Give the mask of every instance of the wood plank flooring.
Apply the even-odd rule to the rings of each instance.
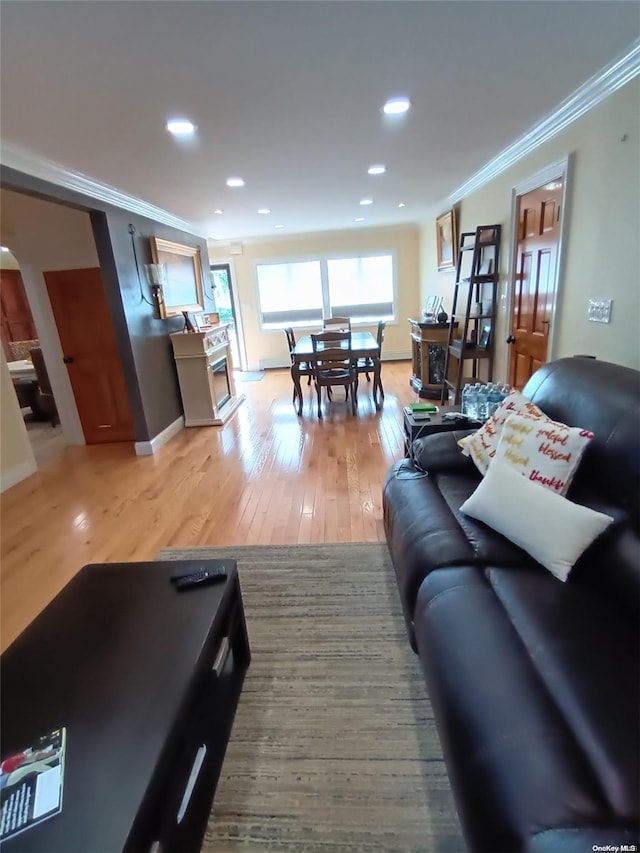
[[[1,649],[9,644],[83,565],[92,562],[152,560],[162,547],[279,544],[354,541],[384,541],[381,495],[383,482],[390,465],[403,455],[402,406],[417,399],[409,384],[411,362],[385,362],[382,375],[386,396],[382,410],[377,413],[371,399],[371,384],[362,377],[356,418],[351,415],[341,388],[334,391],[334,401],[321,421],[317,417],[314,391],[303,382],[305,401],[302,417],[298,418],[291,403],[292,387],[288,370],[268,371],[263,381],[238,383],[238,390],[248,398],[225,427],[186,428],[152,457],[134,457],[130,443],[65,449],[64,454],[1,496],[0,537]]]

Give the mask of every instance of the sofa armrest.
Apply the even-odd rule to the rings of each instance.
[[[412,457],[415,465],[421,469],[430,473],[452,472],[470,473],[478,471],[471,457],[463,455],[461,448],[457,444],[458,440],[477,431],[473,429],[467,429],[438,433],[422,437],[413,442],[412,449]]]

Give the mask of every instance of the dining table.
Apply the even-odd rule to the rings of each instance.
[[[351,336],[351,352],[353,360],[370,359],[372,364],[371,371],[373,375],[373,398],[376,410],[380,410],[380,403],[378,399],[378,392],[381,388],[381,368],[380,347],[376,339],[370,331],[352,331]],[[300,379],[300,364],[313,364],[315,355],[321,357],[321,353],[314,354],[312,339],[310,335],[305,335],[300,338],[291,352],[291,374],[294,386],[293,403],[298,403],[297,414],[302,416],[303,397]]]

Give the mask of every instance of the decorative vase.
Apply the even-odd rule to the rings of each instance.
[[[448,315],[446,311],[442,310],[438,313],[437,317],[437,321],[440,323],[446,323],[448,320]]]

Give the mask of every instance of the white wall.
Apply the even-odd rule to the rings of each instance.
[[[18,401],[3,352],[0,361],[0,491],[4,491],[30,475],[37,470],[37,466],[24,424]]]
[[[569,196],[569,219],[565,247],[565,273],[559,294],[555,358],[582,353],[640,369],[640,80],[636,79],[614,94],[550,141],[463,200],[460,206],[460,230],[474,230],[480,224],[502,223],[500,295],[506,296],[511,228],[511,191],[513,186],[569,154],[574,153],[574,174]],[[437,273],[435,234],[435,216],[447,209],[445,204],[421,230],[421,301],[431,292],[443,294],[449,312],[455,278],[454,273]],[[497,321],[496,378],[506,380],[506,348],[501,345],[508,333],[508,320],[504,303]],[[613,298],[612,323],[605,325],[587,321],[587,301],[595,297]]]
[[[260,329],[255,272],[255,263],[262,260],[304,258],[331,255],[344,255],[388,251],[396,254],[398,292],[397,321],[386,326],[383,358],[409,358],[411,353],[410,332],[407,320],[419,314],[419,230],[414,225],[390,228],[353,229],[345,231],[308,234],[242,243],[242,253],[231,255],[233,281],[240,304],[248,365],[249,369],[287,365],[290,360],[283,330],[265,331]],[[209,253],[211,262],[229,259],[229,246],[210,242]],[[305,334],[305,330],[301,329],[299,335]]]

